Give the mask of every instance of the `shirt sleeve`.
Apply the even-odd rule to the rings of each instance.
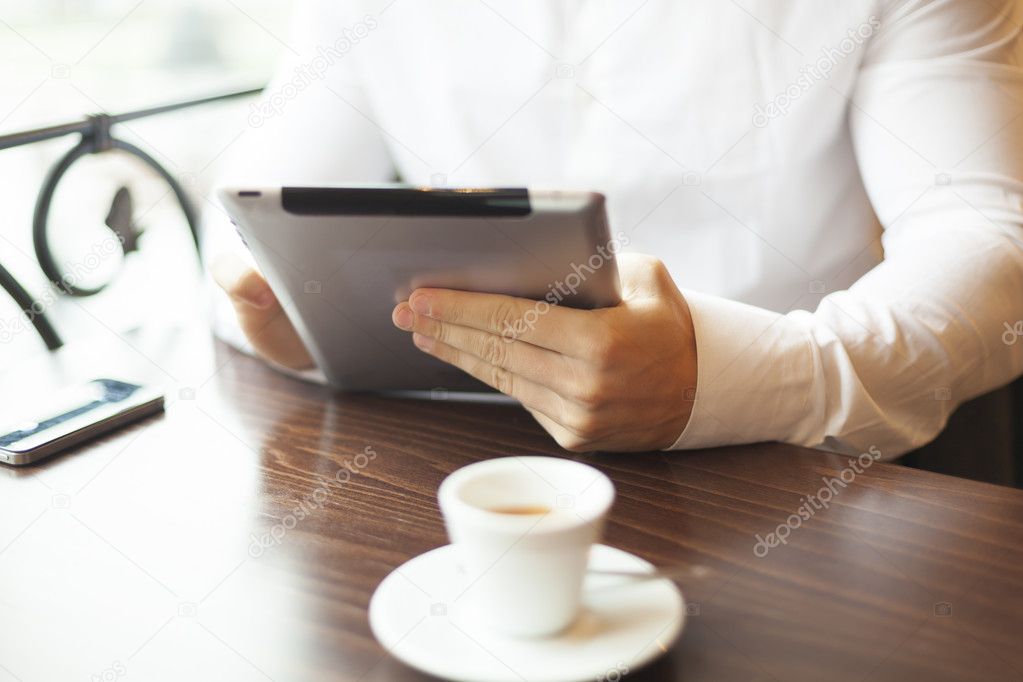
[[[693,292],[686,292],[695,327],[699,365],[696,398],[691,419],[673,449],[773,440],[852,453],[875,447],[889,459],[934,439],[959,403],[1009,382],[1023,371],[1023,93],[1020,64],[1021,4],[1013,0],[921,0],[882,5],[881,26],[868,45],[848,110],[852,137],[865,188],[883,227],[884,261],[847,290],[827,295],[816,310],[778,314]]]
[[[379,20],[363,3],[326,0],[304,0],[297,4],[286,39],[282,45],[282,60],[263,93],[249,105],[239,135],[224,154],[225,161],[217,175],[216,185],[264,185],[341,184],[347,182],[379,182],[394,179],[395,172],[385,141],[385,136],[376,123],[364,88],[358,58],[361,43],[372,40]],[[239,254],[255,265],[225,211],[214,195],[205,202],[202,223],[202,249],[205,263],[211,263],[225,250]],[[253,353],[236,320],[229,298],[206,276],[214,334],[244,352]],[[312,381],[324,381],[319,370],[295,371],[273,365],[285,373]]]

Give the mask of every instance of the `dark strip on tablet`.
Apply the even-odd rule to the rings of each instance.
[[[282,191],[282,206],[285,211],[299,215],[389,215],[414,216],[522,217],[531,213],[528,190],[523,188],[467,189],[405,188],[328,188],[284,187]]]

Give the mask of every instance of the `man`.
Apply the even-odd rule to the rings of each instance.
[[[422,289],[394,309],[393,319],[415,345],[518,399],[562,446],[573,450],[683,448],[775,440],[851,453],[876,449],[889,459],[933,439],[958,403],[1008,382],[1023,370],[1023,343],[1002,339],[1023,317],[1023,116],[1019,2],[1004,0],[782,0],[468,1],[325,2],[302,7],[286,45],[287,61],[253,110],[231,182],[332,183],[401,179],[421,185],[576,187],[605,192],[613,231],[626,235],[631,252],[620,260],[625,301],[611,310],[554,309],[509,344],[494,341],[533,304],[500,296]],[[299,370],[312,363],[262,277],[230,255],[221,255],[214,270],[254,351],[274,363]],[[225,218],[213,216],[211,251],[227,252]]]

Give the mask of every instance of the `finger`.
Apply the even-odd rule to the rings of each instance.
[[[548,415],[561,417],[565,413],[566,403],[553,391],[505,369],[491,365],[471,354],[417,333],[413,333],[413,342],[422,351],[454,366],[495,389],[518,400],[529,409],[537,410]]]
[[[222,287],[234,303],[240,303],[260,309],[269,309],[278,301],[263,276],[244,262],[238,255],[231,253],[225,253],[218,257],[211,266],[211,274],[218,285]]]
[[[493,366],[501,368],[551,389],[563,396],[571,395],[574,387],[574,379],[583,370],[574,366],[579,361],[559,353],[524,342],[467,327],[443,322],[421,315],[416,315],[404,302],[394,309],[393,317],[395,324],[404,330],[418,333],[470,354]]]
[[[301,370],[311,368],[315,364],[306,347],[298,335],[290,320],[279,305],[275,305],[270,309],[265,311],[259,310],[257,314],[246,315],[238,314],[239,324],[243,332],[257,354],[276,363],[292,369]]]
[[[418,289],[410,295],[409,306],[418,314],[442,321],[528,342],[536,346],[579,358],[580,349],[577,339],[593,338],[600,332],[591,312],[551,304],[546,301],[536,301],[495,294],[486,294],[443,289]],[[564,333],[564,329],[572,329],[574,333],[570,336]]]
[[[304,369],[314,366],[312,359],[277,299],[261,274],[251,268],[238,255],[226,254],[216,259],[211,268],[211,273],[216,281],[227,293],[236,312],[239,326],[257,354],[276,363],[294,369]]]

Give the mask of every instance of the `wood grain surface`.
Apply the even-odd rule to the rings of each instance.
[[[71,380],[107,375],[161,383],[169,396],[167,413],[36,467],[0,470],[0,680],[427,680],[388,655],[370,635],[366,607],[376,585],[400,563],[447,542],[434,495],[442,478],[464,464],[501,455],[544,454],[586,461],[610,475],[618,490],[604,541],[660,565],[680,567],[690,615],[682,638],[658,663],[626,676],[628,680],[873,680],[1023,680],[1023,492],[877,463],[861,470],[807,521],[797,516],[800,506],[849,466],[846,458],[774,443],[696,452],[580,455],[562,452],[523,411],[514,406],[332,395],[328,390],[284,376],[214,341],[203,330],[165,330],[96,339],[20,367],[2,380],[6,401]],[[757,557],[756,542],[787,522],[792,529],[784,543]]]

